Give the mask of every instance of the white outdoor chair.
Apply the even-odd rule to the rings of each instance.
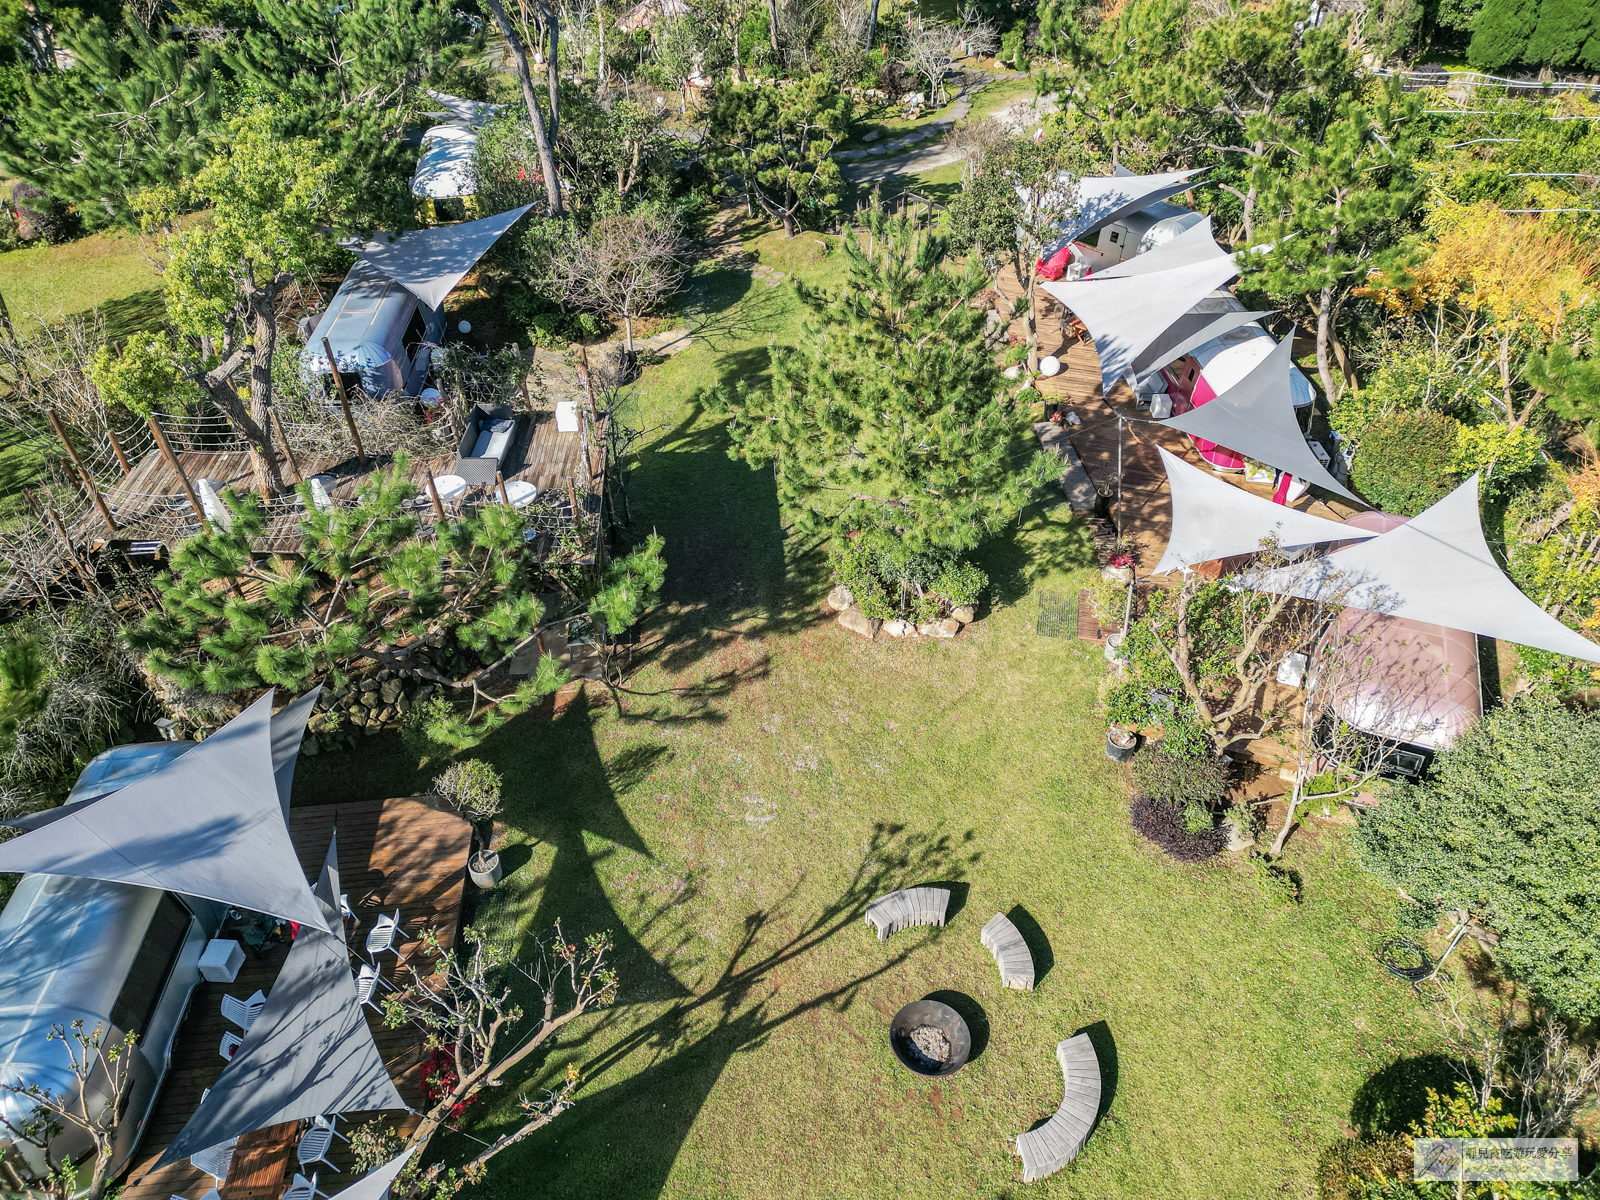
[[[342,917],[346,919],[353,920],[358,919],[356,912],[349,902],[348,893],[342,893],[340,897],[340,908]]]
[[[290,1187],[282,1196],[282,1200],[312,1200],[317,1196],[327,1197],[327,1193],[319,1191],[317,1187],[318,1176],[314,1173],[309,1180],[297,1172]]]
[[[338,1137],[348,1143],[349,1139],[337,1133],[334,1124],[338,1118],[335,1113],[333,1116],[320,1116],[314,1117],[310,1128],[300,1140],[297,1150],[298,1164],[303,1168],[318,1163],[328,1165],[332,1170],[339,1171],[325,1156],[331,1147],[332,1138]]]
[[[240,1000],[230,994],[224,994],[221,1001],[221,1014],[226,1019],[248,1031],[259,1016],[266,1002],[266,995],[259,989],[246,1000]]]
[[[406,934],[400,923],[400,912],[397,908],[392,916],[388,914],[380,914],[366,938],[365,947],[369,958],[375,962],[378,955],[384,952],[391,952],[399,959],[399,953],[395,946],[396,940],[409,940],[410,935]]]
[[[189,1156],[192,1165],[213,1177],[219,1187],[226,1181],[239,1138],[237,1136]]]
[[[374,1001],[379,987],[392,989],[392,985],[381,978],[381,968],[374,964],[367,963],[361,965],[355,979],[356,991],[360,1004],[373,1007],[375,1011],[382,1011]]]
[[[231,1031],[225,1031],[222,1036],[219,1053],[223,1058],[230,1061],[237,1050],[242,1044],[243,1039]]]

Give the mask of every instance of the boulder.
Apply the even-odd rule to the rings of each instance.
[[[352,724],[358,727],[364,727],[368,722],[368,714],[364,709],[358,708],[351,711],[349,718]]]
[[[382,706],[382,700],[378,692],[372,691],[362,693],[360,704],[369,709],[376,709]]]
[[[947,621],[931,622],[917,626],[917,631],[920,636],[938,638],[952,638],[959,629],[959,623]],[[947,630],[944,625],[951,624],[956,628]]]
[[[959,632],[962,627],[962,623],[953,617],[943,619],[937,624],[941,632],[938,636],[945,637],[953,637]]]
[[[869,639],[874,638],[882,622],[876,619],[867,618],[857,607],[849,607],[838,613],[837,623],[849,630]]]
[[[319,751],[319,740],[315,737],[309,737],[302,740],[299,753],[308,757],[316,755]]]
[[[853,606],[853,596],[849,590],[841,585],[834,587],[828,594],[827,603],[834,611],[839,612]]]
[[[380,685],[379,694],[384,705],[393,705],[402,693],[404,683],[399,679],[391,678]]]
[[[358,686],[360,691],[364,693],[369,693],[377,691],[380,685],[376,679],[370,678],[361,680]]]
[[[963,606],[952,610],[951,617],[963,625],[972,623],[975,618],[975,613],[973,608],[969,606]]]
[[[395,706],[399,713],[404,714],[409,711],[412,705],[412,700],[410,696],[402,693],[396,701]]]
[[[899,619],[893,619],[883,623],[882,629],[888,636],[899,639],[915,634],[915,626],[910,622]]]

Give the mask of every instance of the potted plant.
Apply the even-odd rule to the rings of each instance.
[[[1102,579],[1125,584],[1131,582],[1133,577],[1134,558],[1130,550],[1120,545],[1111,555],[1102,569]]]
[[[1114,724],[1108,728],[1106,746],[1107,757],[1117,762],[1126,762],[1132,759],[1138,749],[1140,741],[1139,734],[1132,728]]]
[[[433,781],[435,792],[460,815],[471,823],[474,831],[474,851],[469,859],[468,874],[474,884],[485,889],[494,887],[500,881],[502,870],[499,856],[494,847],[493,821],[502,812],[501,777],[490,764],[478,759],[453,763]]]

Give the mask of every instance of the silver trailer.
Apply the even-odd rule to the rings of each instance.
[[[82,1021],[85,1033],[103,1026],[107,1041],[119,1041],[128,1030],[137,1033],[131,1078],[117,1128],[115,1166],[123,1165],[134,1151],[170,1063],[172,1045],[199,977],[198,959],[226,913],[222,905],[135,885],[43,874],[25,875],[0,916],[0,1080],[21,1085],[36,1084],[62,1096],[75,1097],[79,1086],[63,1045],[46,1038],[53,1026]],[[66,803],[81,803],[115,791],[149,775],[196,744],[167,742],[118,746],[96,757],[83,771]],[[80,1158],[93,1148],[87,1138],[64,1129],[52,1147],[58,1158]],[[0,1092],[0,1113],[14,1126],[26,1121],[33,1106],[24,1098]],[[108,1103],[106,1081],[90,1079],[91,1105]],[[20,1144],[14,1149],[34,1167],[42,1166],[39,1150]]]

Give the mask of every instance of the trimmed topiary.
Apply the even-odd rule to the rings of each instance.
[[[1360,433],[1350,482],[1366,500],[1384,512],[1413,517],[1449,493],[1460,480],[1454,466],[1459,423],[1450,417],[1429,411],[1394,412],[1379,417]]]
[[[1496,72],[1527,60],[1528,44],[1537,24],[1539,12],[1539,0],[1486,0],[1475,21],[1473,35],[1467,54],[1469,64],[1478,71]]]

